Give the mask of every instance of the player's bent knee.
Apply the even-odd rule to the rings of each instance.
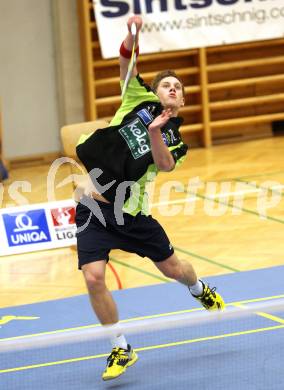
[[[89,290],[97,291],[102,290],[106,288],[105,280],[102,278],[92,275],[86,275],[85,278],[86,283]]]
[[[105,288],[105,278],[104,273],[100,272],[96,272],[87,270],[83,272],[86,284],[89,290],[92,289],[90,290],[96,289],[94,290]]]

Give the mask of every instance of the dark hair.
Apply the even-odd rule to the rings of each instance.
[[[175,72],[176,71],[169,70],[165,70],[163,71],[158,73],[153,80],[151,84],[151,87],[154,92],[156,92],[159,85],[162,80],[167,77],[175,77],[181,84],[182,88],[183,96],[185,96],[185,91],[184,86],[182,81],[179,77]]]

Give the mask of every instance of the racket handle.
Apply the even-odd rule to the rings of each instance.
[[[132,36],[136,36],[137,32],[136,24],[134,23],[132,23],[131,26],[131,32]]]

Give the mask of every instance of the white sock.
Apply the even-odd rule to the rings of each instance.
[[[197,296],[201,296],[203,293],[203,285],[201,281],[199,280],[197,280],[196,284],[195,284],[191,286],[189,286],[190,291],[193,295]]]
[[[110,341],[112,346],[112,348],[117,348],[115,347],[126,349],[127,351],[128,347],[127,342],[125,336],[121,334],[122,335],[119,335],[111,337]]]
[[[128,345],[125,336],[122,334],[121,333],[119,329],[119,323],[115,323],[117,324],[105,325],[104,326],[105,328],[111,331],[110,340],[112,347],[113,348],[117,348],[115,347],[126,349],[128,348]],[[117,332],[116,330],[117,328]]]

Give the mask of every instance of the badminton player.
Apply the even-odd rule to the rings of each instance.
[[[170,172],[185,159],[188,147],[183,143],[179,130],[182,120],[178,115],[178,111],[184,104],[184,88],[182,82],[175,72],[167,70],[159,73],[154,79],[150,88],[139,75],[133,56],[137,57],[139,53],[139,34],[142,24],[141,16],[131,16],[127,23],[128,33],[120,48],[120,76],[122,89],[129,70],[131,74],[121,105],[107,128],[100,129],[88,136],[82,136],[77,146],[78,156],[90,174],[95,189],[89,197],[83,196],[76,210],[77,237],[79,268],[82,269],[92,306],[101,324],[115,330],[119,320],[117,308],[112,296],[105,283],[105,271],[111,249],[121,249],[151,259],[159,270],[167,277],[171,278],[185,285],[193,296],[208,310],[222,309],[224,305],[222,297],[212,288],[198,278],[191,264],[178,258],[169,239],[161,225],[148,214],[145,193],[145,184],[160,171]],[[113,379],[124,373],[126,369],[137,361],[137,355],[123,334],[115,333],[111,340],[112,350],[107,360],[107,364],[102,376],[103,381]],[[129,69],[130,60],[134,68]],[[90,210],[97,211],[90,214]]]

